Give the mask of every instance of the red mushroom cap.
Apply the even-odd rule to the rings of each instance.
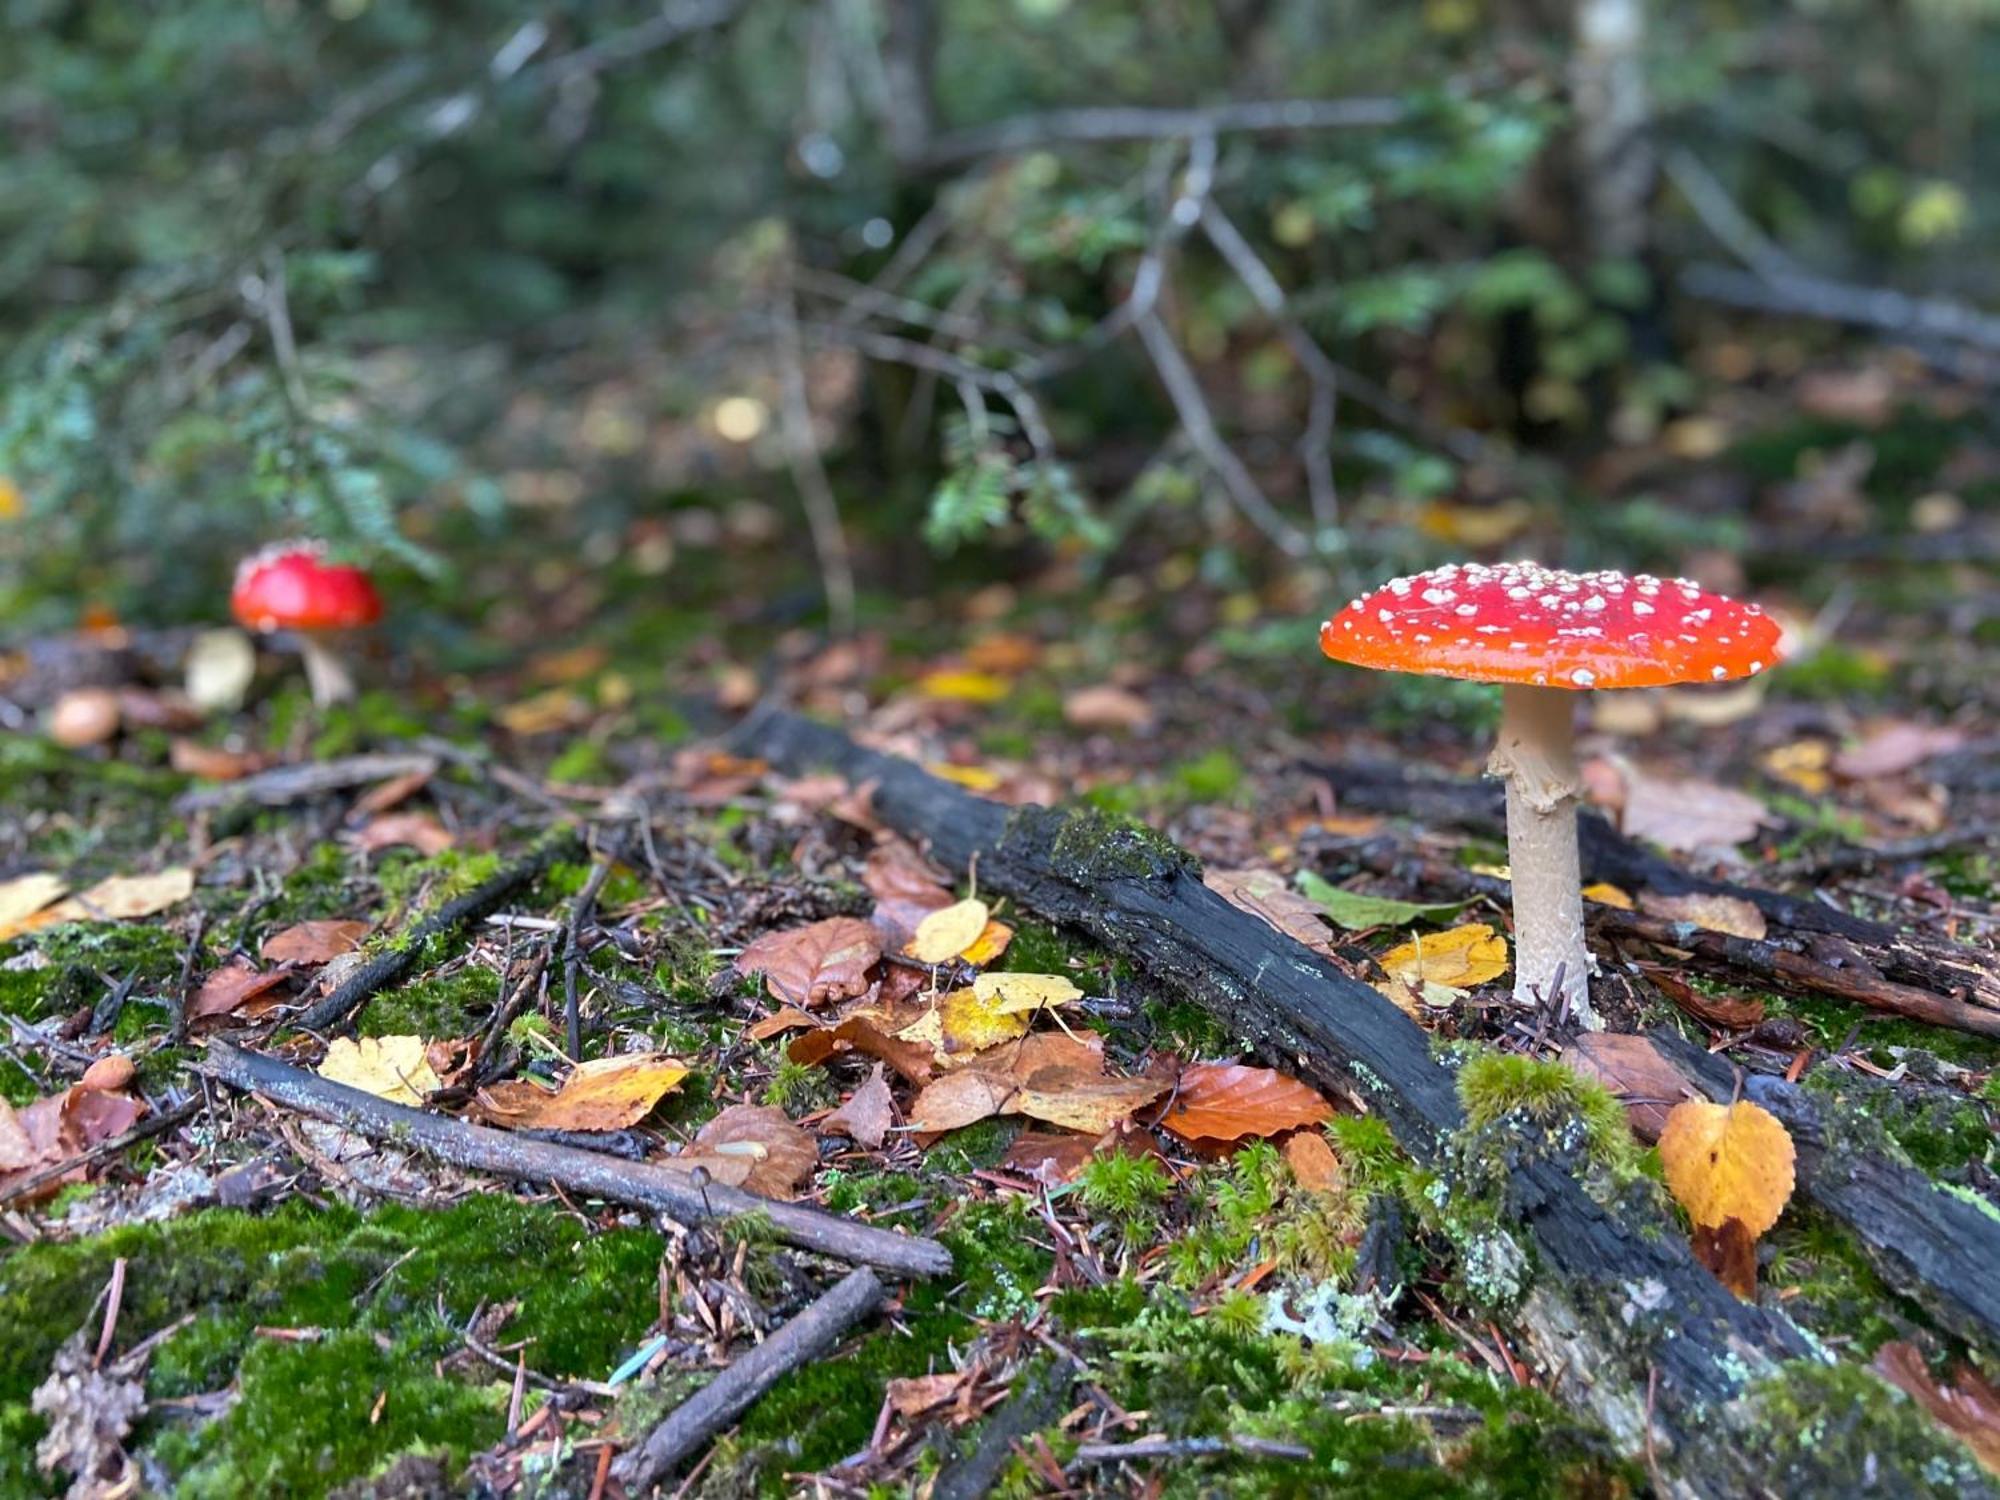
[[[1455,564],[1391,582],[1346,607],[1321,627],[1321,649],[1334,659],[1365,667],[1480,681],[1576,689],[1629,688],[1723,681],[1757,674],[1780,658],[1780,627],[1759,608],[1703,589],[1691,581],[1605,571],[1577,574],[1526,563]]]
[[[249,557],[239,566],[231,598],[232,613],[245,628],[260,632],[289,629],[311,632],[353,628],[375,623],[383,613],[382,599],[365,571],[356,566],[327,563],[322,545],[311,543],[287,543]]]

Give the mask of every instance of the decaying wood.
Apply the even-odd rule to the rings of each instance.
[[[873,808],[884,824],[919,842],[947,869],[978,868],[980,888],[1012,896],[1035,915],[1080,930],[1200,1003],[1252,1047],[1323,1088],[1379,1115],[1413,1156],[1450,1175],[1463,1147],[1463,1116],[1451,1071],[1433,1058],[1426,1033],[1376,992],[1205,887],[1191,858],[1159,837],[1084,813],[1004,807],[968,795],[905,761],[862,748],[838,732],[781,711],[763,710],[741,724],[731,743],[792,774],[827,769],[874,788]],[[1562,1400],[1599,1421],[1626,1452],[1650,1455],[1673,1495],[1730,1496],[1787,1489],[1773,1445],[1761,1439],[1758,1383],[1790,1362],[1823,1358],[1823,1351],[1780,1312],[1737,1300],[1691,1258],[1684,1236],[1639,1192],[1608,1206],[1584,1191],[1578,1162],[1551,1136],[1524,1136],[1510,1155],[1498,1220],[1479,1245],[1500,1283],[1515,1265],[1528,1288],[1511,1315],[1514,1332]],[[1917,1461],[1883,1447],[1881,1483],[1891,1490],[1918,1486]]]
[[[767,1339],[734,1361],[698,1392],[673,1410],[648,1433],[643,1443],[619,1459],[613,1469],[628,1494],[639,1497],[738,1419],[785,1374],[827,1354],[849,1329],[879,1306],[886,1292],[874,1273],[861,1267],[852,1272]]]
[[[662,1213],[683,1224],[755,1215],[779,1241],[849,1262],[876,1266],[902,1276],[926,1277],[947,1274],[953,1265],[949,1250],[936,1241],[867,1226],[807,1206],[770,1200],[715,1182],[701,1185],[686,1171],[538,1141],[391,1102],[262,1055],[213,1040],[198,1070],[212,1079],[370,1139],[421,1152],[460,1168],[557,1186]]]
[[[1599,813],[1586,809],[1577,820],[1583,878],[1668,896],[1691,894],[1726,896],[1753,904],[1771,925],[1833,950],[1817,962],[1837,968],[1852,966],[1856,950],[1868,968],[1894,984],[1966,1000],[1975,1007],[2000,1012],[2000,960],[1950,939],[1861,917],[1828,903],[1690,872],[1619,832]],[[1345,809],[1404,815],[1426,823],[1498,835],[1505,826],[1501,788],[1491,782],[1445,778],[1377,764],[1316,764],[1313,769],[1330,784]],[[1893,1003],[1875,1007],[1903,1012],[1902,1005]],[[1867,1004],[1860,994],[1846,996]]]
[[[1649,1037],[1680,1073],[1718,1103],[1745,1097],[1771,1111],[1786,1127],[1795,1143],[1797,1190],[1849,1229],[1888,1286],[1924,1306],[1944,1327],[1993,1356],[2000,1356],[2000,1218],[1976,1197],[1942,1188],[1925,1173],[1870,1143],[1864,1114],[1841,1102],[1817,1096],[1778,1077],[1740,1073],[1728,1063],[1668,1031],[1656,1031]],[[1858,1092],[1887,1086],[1856,1079]]]
[[[303,1012],[293,1023],[304,1029],[319,1032],[344,1025],[376,994],[405,978],[418,965],[431,938],[451,933],[491,913],[516,892],[536,880],[557,863],[575,856],[583,846],[575,829],[561,829],[543,839],[524,857],[469,891],[449,901],[408,930],[392,948],[362,963],[329,995]]]

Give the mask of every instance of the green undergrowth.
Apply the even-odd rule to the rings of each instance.
[[[193,1426],[168,1413],[149,1419],[136,1437],[185,1495],[310,1494],[371,1471],[390,1456],[419,1447],[449,1454],[452,1468],[501,1436],[509,1381],[504,1371],[436,1372],[435,1363],[462,1351],[463,1342],[438,1311],[462,1326],[479,1304],[519,1299],[505,1339],[528,1339],[527,1360],[541,1373],[603,1379],[657,1315],[656,1268],[663,1242],[649,1230],[591,1231],[564,1214],[503,1196],[481,1196],[439,1211],[387,1206],[364,1216],[346,1208],[314,1209],[296,1201],[265,1217],[211,1209],[166,1224],[125,1227],[75,1243],[47,1242],[10,1252],[0,1263],[0,1452],[24,1456],[0,1459],[0,1494],[45,1493],[24,1465],[40,1425],[26,1405],[61,1342],[75,1332],[121,1256],[128,1264],[117,1346],[123,1348],[191,1313],[194,1321],[158,1346],[146,1381],[155,1400],[240,1386],[241,1400],[214,1424]],[[259,1336],[258,1327],[308,1330],[301,1340]]]

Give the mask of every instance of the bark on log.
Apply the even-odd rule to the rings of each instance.
[[[1088,814],[1001,806],[970,796],[898,758],[866,750],[834,730],[782,711],[762,710],[738,727],[731,746],[793,774],[826,769],[874,786],[874,810],[886,825],[923,844],[948,869],[966,869],[976,857],[981,889],[1007,894],[1044,919],[1077,928],[1191,996],[1268,1058],[1380,1115],[1413,1157],[1451,1172],[1463,1118],[1452,1074],[1432,1056],[1427,1035],[1380,995],[1204,887],[1193,859],[1162,838]],[[1650,1455],[1672,1495],[1704,1496],[1802,1492],[1798,1457],[1770,1439],[1759,1383],[1787,1381],[1789,1363],[1823,1358],[1817,1346],[1781,1313],[1737,1300],[1691,1258],[1684,1235],[1636,1193],[1609,1207],[1589,1195],[1554,1133],[1519,1138],[1510,1160],[1499,1220],[1479,1243],[1496,1282],[1507,1279],[1509,1258],[1529,1287],[1509,1318],[1561,1399],[1598,1420],[1628,1453]],[[1882,1480],[1892,1490],[1922,1488],[1922,1457],[1884,1441],[1874,1462],[1897,1473]]]
[[[1852,1232],[1887,1285],[1923,1306],[1944,1327],[1978,1346],[1990,1357],[2000,1357],[2000,1218],[1974,1195],[1953,1193],[1870,1139],[1865,1114],[1767,1074],[1741,1074],[1724,1060],[1668,1031],[1659,1029],[1649,1037],[1675,1067],[1713,1100],[1727,1104],[1740,1095],[1766,1108],[1786,1126],[1795,1144],[1798,1189]]]

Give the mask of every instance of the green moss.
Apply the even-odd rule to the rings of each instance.
[[[1543,1136],[1560,1140],[1562,1127],[1573,1125],[1581,1131],[1581,1144],[1592,1162],[1624,1180],[1638,1175],[1638,1155],[1623,1106],[1600,1084],[1576,1074],[1559,1063],[1518,1055],[1481,1050],[1465,1060],[1456,1081],[1466,1117],[1464,1131],[1473,1136],[1488,1134],[1518,1122],[1534,1126]]]
[[[1805,1088],[1821,1105],[1821,1112],[1838,1146],[1883,1150],[1910,1161],[1932,1176],[1960,1180],[1971,1163],[1993,1164],[2000,1155],[1988,1109],[1976,1098],[1946,1092],[1942,1088],[1914,1089],[1889,1087],[1830,1068],[1809,1073]],[[1893,1061],[1904,1061],[1919,1075],[1930,1053],[1912,1049]]]
[[[1949,1497],[1984,1490],[1984,1474],[1968,1451],[1949,1440],[1909,1399],[1860,1367],[1796,1362],[1749,1390],[1774,1491],[1788,1495],[1851,1493],[1858,1476],[1887,1469],[1916,1483],[1898,1493]]]
[[[415,1035],[430,1040],[468,1035],[482,1024],[498,1002],[498,975],[480,966],[466,965],[447,975],[413,981],[399,988],[374,996],[356,1020],[359,1033],[370,1036]]]
[[[1783,671],[1772,679],[1779,694],[1806,700],[1837,702],[1879,698],[1886,693],[1894,677],[1891,665],[1879,656],[1835,643],[1825,643],[1804,659],[1786,664]]]
[[[1229,750],[1219,747],[1176,766],[1171,774],[1176,790],[1193,803],[1210,803],[1231,800],[1242,792],[1246,776],[1240,763]]]
[[[1084,887],[1121,879],[1160,879],[1176,873],[1198,873],[1199,867],[1190,855],[1147,825],[1089,809],[1056,810],[1029,806],[1013,810],[1002,836],[1002,846],[1018,839],[1031,850],[1046,848],[1051,866],[1063,878]]]

